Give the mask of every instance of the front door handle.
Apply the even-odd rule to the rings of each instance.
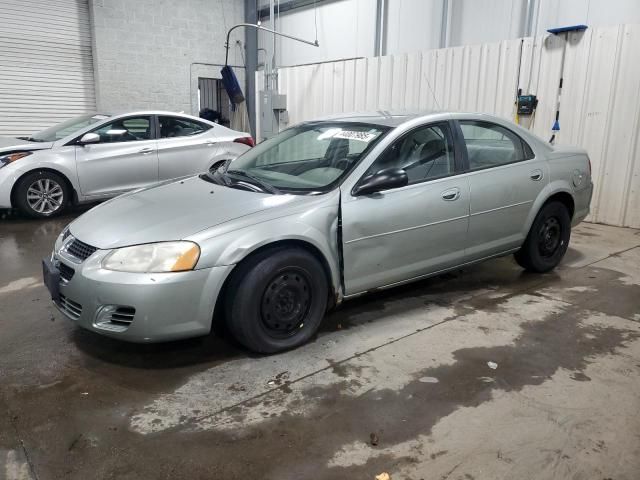
[[[460,198],[460,189],[456,187],[455,187],[442,192],[441,197],[446,201],[454,201]]]
[[[146,147],[139,150],[139,153],[146,154],[151,153],[155,150],[151,147]]]
[[[538,181],[542,179],[543,177],[543,172],[540,170],[535,170],[530,173],[530,178],[534,181]]]

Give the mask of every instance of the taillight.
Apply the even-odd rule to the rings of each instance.
[[[254,147],[255,143],[253,138],[249,136],[250,137],[244,137],[236,138],[233,142],[238,143],[244,144],[250,147]]]

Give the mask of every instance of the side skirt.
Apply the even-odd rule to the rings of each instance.
[[[388,284],[368,290],[344,296],[343,299],[347,300],[368,294],[406,284],[432,277],[468,266],[476,264],[491,259],[509,255],[518,251],[521,247],[517,247],[506,251],[482,258],[461,264],[457,265],[453,267],[432,272],[405,280]]]

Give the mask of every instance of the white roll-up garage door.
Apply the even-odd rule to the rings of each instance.
[[[87,0],[0,0],[0,135],[16,136],[27,135],[82,113],[95,111],[95,92],[91,40],[91,30]]]

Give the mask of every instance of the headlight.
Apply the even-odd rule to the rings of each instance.
[[[8,154],[0,156],[0,168],[9,164],[15,161],[30,155],[34,152],[28,151],[25,152],[20,152]]]
[[[105,257],[102,262],[102,267],[108,270],[137,273],[147,273],[178,272],[191,270],[195,267],[200,255],[200,249],[198,245],[192,242],[184,241],[174,241],[140,245],[116,249]]]
[[[70,235],[70,230],[68,224],[62,231],[60,234],[62,242],[63,241]]]

